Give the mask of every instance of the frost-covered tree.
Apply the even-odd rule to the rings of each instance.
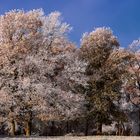
[[[130,99],[132,102],[133,103],[137,106],[138,105],[139,107],[140,101],[139,95],[140,93],[140,41],[138,40],[134,40],[130,46],[129,44],[129,50],[132,56],[132,57],[129,63],[129,68],[128,70],[130,74],[130,79],[127,80],[126,84],[126,86],[128,82],[128,87],[126,89],[130,94]]]
[[[32,119],[37,118],[44,120],[53,120],[70,118],[71,119],[81,114],[83,108],[84,102],[84,96],[80,94],[78,90],[74,87],[79,85],[82,86],[86,85],[86,79],[84,75],[86,63],[82,61],[78,58],[78,52],[74,46],[67,39],[67,33],[70,29],[69,25],[61,22],[60,13],[58,12],[54,12],[47,16],[45,16],[42,10],[34,10],[27,12],[20,10],[14,10],[9,12],[4,15],[0,16],[0,96],[3,97],[0,101],[1,109],[0,108],[2,120],[3,121],[11,122],[12,126],[11,134],[14,135],[15,131],[15,122],[23,123],[26,133],[26,135],[30,135]]]
[[[86,71],[87,75],[89,78],[87,89],[87,99],[89,102],[88,106],[87,104],[88,110],[88,115],[93,117],[94,116],[95,121],[97,124],[97,133],[101,135],[102,129],[102,124],[109,124],[113,121],[125,120],[123,113],[119,108],[117,105],[118,105],[119,100],[121,97],[121,88],[123,79],[123,75],[124,75],[126,71],[125,67],[126,63],[127,58],[128,60],[128,55],[124,50],[119,48],[119,43],[117,39],[113,34],[111,30],[108,28],[102,27],[104,28],[98,28],[88,34],[88,33],[84,34],[81,44],[81,54],[82,58],[88,62],[88,65]]]
[[[128,109],[132,112],[133,112],[133,116],[131,117],[132,125],[132,135],[139,135],[140,133],[140,129],[139,125],[140,121],[139,115],[140,117],[140,42],[139,40],[135,40],[132,42],[133,43],[129,45],[128,50],[131,55],[131,57],[128,64],[129,64],[127,68],[129,74],[128,75],[126,78],[123,88],[124,91],[126,95],[128,102],[128,104],[131,104],[131,108]]]

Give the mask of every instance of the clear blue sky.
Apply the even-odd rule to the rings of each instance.
[[[91,31],[96,27],[104,26],[109,27],[113,30],[114,34],[118,37],[123,48],[124,47],[125,47],[132,42],[132,40],[136,39],[140,37],[140,0],[0,0],[0,14],[4,14],[3,13],[12,9],[22,9],[27,10],[39,8],[43,8],[46,14],[47,14],[53,11],[60,11],[65,21],[70,24],[73,28],[73,30],[70,34],[69,36],[72,41],[79,45],[80,43],[80,39],[83,33]]]

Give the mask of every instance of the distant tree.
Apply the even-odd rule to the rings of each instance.
[[[137,122],[135,119],[134,122],[134,126],[132,126],[133,135],[140,135],[140,128],[139,124],[140,118],[140,42],[139,40],[135,40],[132,42],[133,43],[129,45],[128,50],[131,55],[131,59],[129,60],[129,64],[127,68],[129,74],[128,75],[126,78],[123,88],[125,93],[127,96],[128,103],[131,103],[133,108],[131,110],[138,113],[137,115],[138,115],[137,117],[135,116],[137,118]]]
[[[72,43],[67,40],[67,33],[70,29],[69,25],[60,21],[60,12],[54,12],[47,16],[45,16],[42,10],[34,10],[27,12],[20,10],[14,10],[9,12],[4,15],[0,16],[0,84],[0,96],[2,97],[0,101],[1,108],[0,108],[2,120],[3,121],[11,122],[11,135],[15,135],[15,122],[23,123],[27,136],[31,135],[31,126],[33,118],[38,118],[42,120],[53,120],[70,118],[71,119],[81,114],[84,104],[84,95],[80,94],[75,87],[75,91],[73,87],[77,85],[86,85],[86,79],[84,75],[86,63],[78,58],[78,52]]]
[[[101,134],[102,132],[102,124],[109,124],[113,121],[118,121],[120,120],[124,121],[126,120],[123,112],[118,108],[120,97],[121,99],[121,88],[123,81],[124,76],[123,76],[126,72],[125,66],[126,68],[127,59],[129,58],[129,54],[125,52],[126,51],[120,48],[119,47],[119,43],[117,39],[112,33],[112,31],[108,28],[102,27],[104,28],[98,28],[88,34],[88,33],[84,34],[81,44],[81,54],[82,58],[88,62],[88,67],[87,65],[86,73],[89,78],[86,94],[87,95],[86,97],[89,103],[87,105],[88,111],[86,116],[91,117],[96,120],[95,121],[97,125],[97,134]],[[124,117],[120,117],[122,116],[122,113]]]

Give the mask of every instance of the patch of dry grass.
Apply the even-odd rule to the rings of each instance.
[[[77,136],[73,137],[69,136],[66,136],[62,137],[39,137],[25,138],[7,138],[9,137],[5,138],[0,138],[0,140],[27,140],[25,139],[30,140],[140,140],[140,137],[136,136],[94,136],[80,137],[75,137]]]

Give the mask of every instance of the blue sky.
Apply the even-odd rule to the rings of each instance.
[[[135,39],[139,38],[140,36],[140,0],[0,0],[0,14],[5,14],[3,13],[12,9],[21,9],[28,10],[32,9],[43,8],[46,14],[47,14],[53,11],[59,11],[62,13],[63,19],[73,27],[73,31],[69,34],[70,39],[78,45],[80,44],[80,39],[83,33],[92,31],[94,28],[103,26],[110,27],[118,38],[122,47],[126,47],[129,44]]]

